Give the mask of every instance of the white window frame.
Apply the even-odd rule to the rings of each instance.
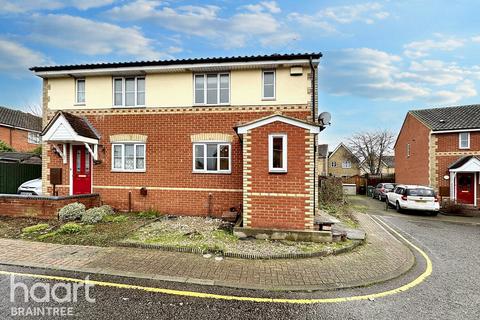
[[[288,139],[286,134],[276,133],[272,133],[274,134],[269,134],[268,139],[268,160],[269,172],[274,173],[286,173],[288,170],[288,165],[287,160],[288,158],[287,153],[288,143]],[[276,138],[282,138],[282,150],[283,152],[282,157],[282,161],[283,167],[281,168],[274,168],[273,165],[273,139]]]
[[[263,70],[262,73],[262,100],[276,100],[276,70],[272,69],[268,70]],[[266,97],[265,94],[265,85],[264,76],[268,71],[268,73],[272,72],[273,74],[273,97]]]
[[[130,76],[126,76],[124,77],[113,77],[112,80],[112,104],[114,108],[126,108],[145,107],[146,105],[146,77],[144,76],[136,76],[128,77]],[[131,105],[125,105],[126,99],[126,79],[131,79],[132,77],[135,81],[134,82],[134,86],[135,104],[130,106]],[[118,105],[115,104],[115,80],[122,80],[122,103]],[[138,105],[138,91],[137,87],[138,79],[144,79],[145,85],[144,92],[143,90],[145,103],[140,105],[139,103]]]
[[[342,168],[345,169],[350,169],[352,168],[352,164],[350,160],[344,160],[342,163]]]
[[[145,143],[133,142],[116,142],[111,144],[111,157],[112,161],[111,166],[111,171],[114,172],[146,172],[147,162],[146,156],[147,154],[146,144]],[[133,145],[134,147],[134,169],[126,169],[124,168],[125,164],[125,146],[127,145]],[[136,166],[137,154],[136,152],[137,146],[143,146],[144,148],[144,168],[142,169],[137,169]],[[121,150],[122,168],[115,168],[114,166],[115,162],[115,158],[114,151],[115,146],[121,146]]]
[[[27,142],[31,144],[40,144],[41,142],[41,137],[40,133],[36,132],[29,131],[28,134],[27,138]],[[33,135],[36,138],[32,138]]]
[[[213,72],[214,73],[193,73],[193,105],[200,106],[223,105],[230,105],[231,97],[231,76],[229,72],[221,72],[217,73]],[[217,103],[213,104],[214,103],[207,103],[207,75],[217,75]],[[228,75],[228,102],[220,103],[220,75]],[[195,80],[197,76],[203,76],[204,80],[203,93],[204,91],[204,98],[203,103],[196,103],[196,95]]]
[[[79,79],[75,79],[75,104],[78,105],[84,105],[86,102],[86,80],[83,78]],[[84,97],[84,101],[79,101],[79,97],[78,84],[79,81],[83,81],[84,83],[84,92],[83,90]]]
[[[459,135],[459,149],[470,149],[470,132],[460,132]],[[467,146],[462,146],[462,134],[466,134],[467,136]]]
[[[192,169],[193,173],[197,173],[220,174],[230,174],[232,166],[232,159],[231,155],[232,151],[232,146],[230,142],[220,141],[204,141],[202,142],[194,142],[192,145]],[[207,145],[211,145],[216,143],[217,147],[217,170],[207,170]],[[220,146],[224,146],[224,145],[228,146],[229,153],[228,156],[228,170],[220,170]],[[196,169],[195,164],[196,157],[195,150],[195,146],[202,145],[204,149],[204,153],[203,157],[204,163],[204,169]]]

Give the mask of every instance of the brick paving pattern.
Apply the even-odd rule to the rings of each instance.
[[[302,289],[331,289],[364,285],[389,279],[402,274],[410,269],[414,262],[414,258],[410,250],[402,243],[382,228],[367,215],[357,213],[357,218],[368,236],[366,244],[350,252],[336,256],[302,259],[268,260],[249,260],[228,258],[218,262],[211,258],[207,259],[199,255],[185,253],[167,252],[151,249],[113,247],[107,248],[83,246],[72,246],[5,239],[0,239],[0,263],[108,274],[145,277],[186,282],[211,284],[242,288],[295,290]]]

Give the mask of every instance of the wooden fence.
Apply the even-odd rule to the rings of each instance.
[[[379,183],[395,183],[395,174],[390,174],[388,175],[374,175],[358,176],[358,175],[350,177],[346,177],[342,178],[342,183],[347,184],[355,184],[357,189],[357,194],[365,194],[366,192],[367,186],[375,186]]]
[[[36,164],[14,163],[6,163],[0,162],[0,194],[16,194],[19,186],[23,183],[29,180],[35,179],[41,177],[41,165]]]

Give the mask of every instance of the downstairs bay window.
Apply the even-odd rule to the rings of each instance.
[[[231,147],[230,143],[216,143],[207,142],[203,143],[193,143],[193,172],[198,173],[231,173]]]
[[[116,143],[112,145],[112,171],[125,172],[144,172],[146,167],[145,158],[145,144],[127,143]]]

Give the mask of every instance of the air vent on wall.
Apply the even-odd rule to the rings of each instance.
[[[301,76],[303,73],[303,68],[300,66],[292,66],[290,70],[290,75],[293,76]]]

